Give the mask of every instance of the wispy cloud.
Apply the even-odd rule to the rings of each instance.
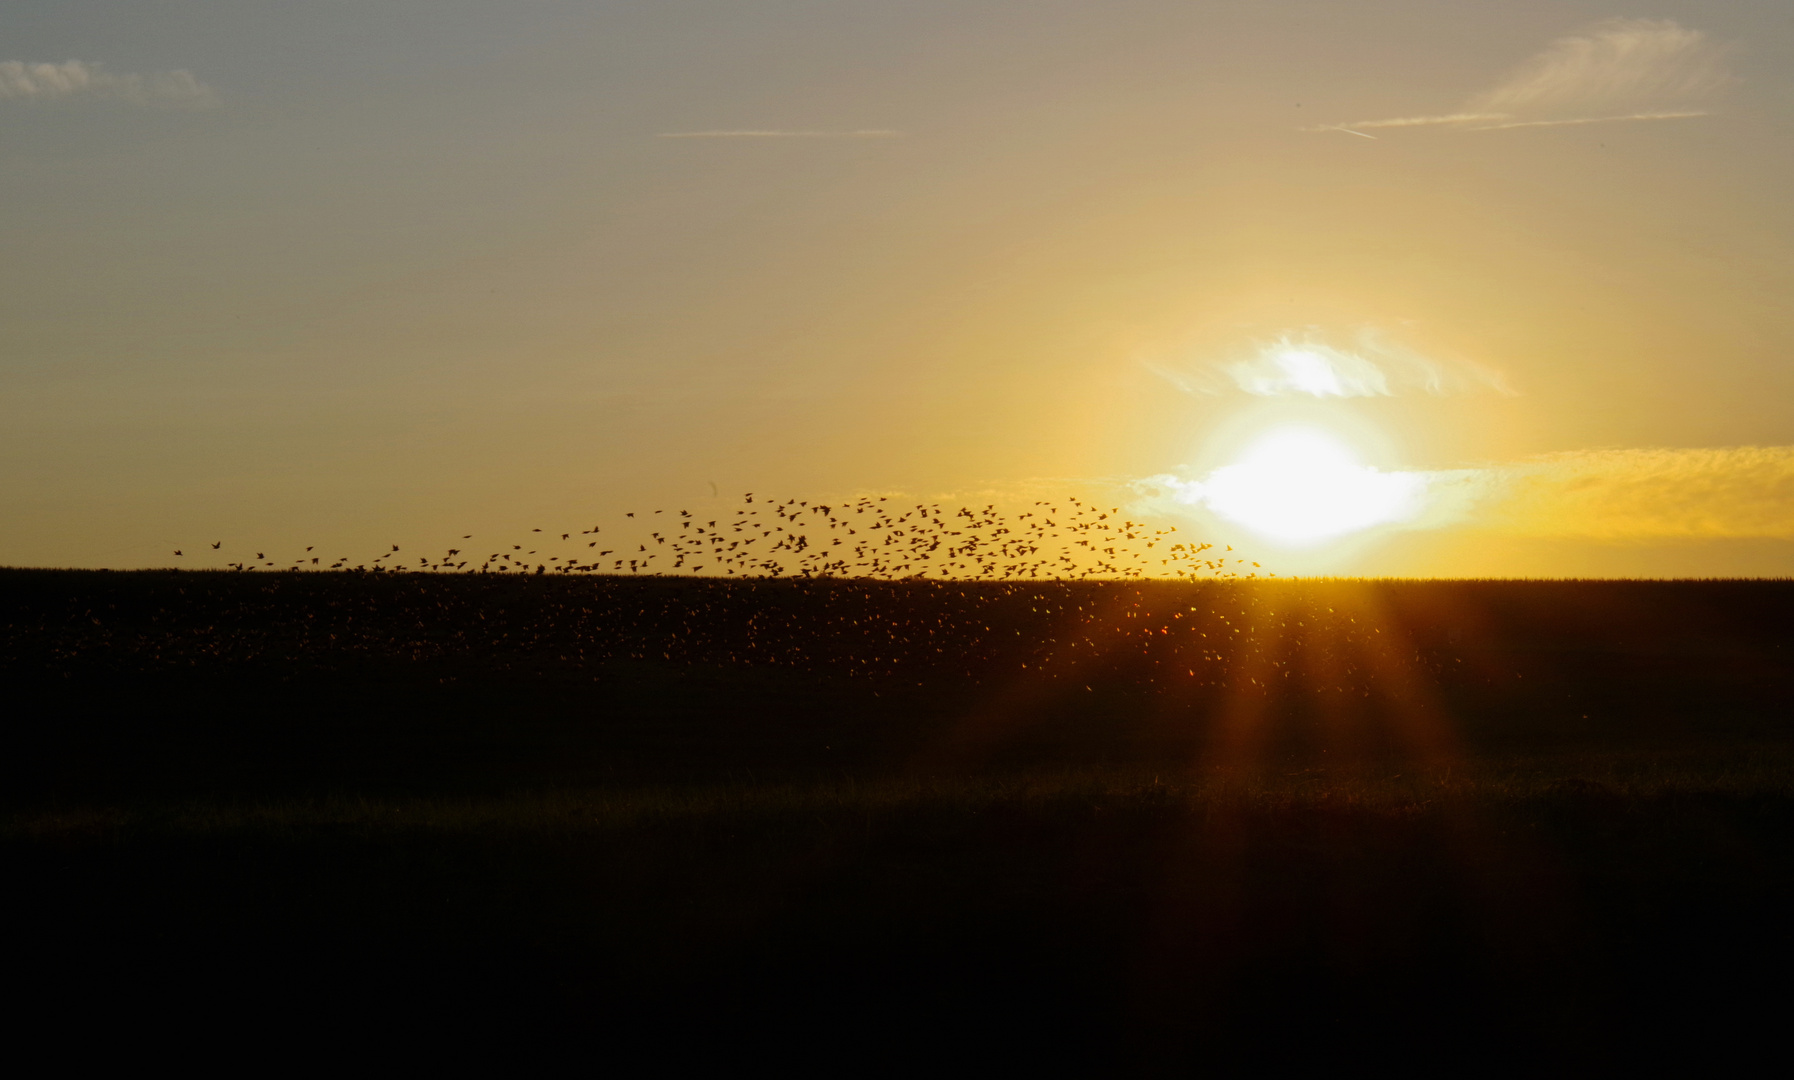
[[[1485,131],[1603,123],[1683,119],[1709,115],[1700,105],[1736,81],[1726,68],[1726,49],[1700,32],[1666,19],[1613,19],[1553,42],[1494,87],[1472,97],[1461,110],[1446,114],[1397,117],[1306,127],[1305,131],[1336,131],[1375,139],[1367,130],[1440,126],[1465,130]]]
[[[1562,115],[1616,112],[1702,100],[1733,82],[1725,67],[1725,51],[1700,32],[1666,19],[1614,19],[1599,24],[1584,33],[1557,39],[1495,87],[1471,100],[1473,110],[1514,114],[1547,113]]]
[[[1256,344],[1243,356],[1192,365],[1173,358],[1152,358],[1144,361],[1146,367],[1187,393],[1213,395],[1234,391],[1261,397],[1305,396],[1319,398],[1385,397],[1414,392],[1443,396],[1484,391],[1513,394],[1501,373],[1466,360],[1445,361],[1423,355],[1369,328],[1359,331],[1347,346],[1336,345],[1309,335],[1285,335],[1269,342]]]
[[[672,139],[876,139],[901,137],[903,132],[886,129],[863,129],[847,131],[757,129],[729,129],[680,132],[660,132],[656,137]]]
[[[185,108],[208,108],[218,104],[216,92],[185,69],[145,74],[115,73],[105,70],[102,64],[75,60],[59,63],[0,60],[0,100],[48,101],[81,98],[111,101],[134,105]]]
[[[1478,526],[1516,535],[1619,541],[1718,539],[1794,539],[1794,446],[1693,449],[1617,449],[1564,453],[1484,470],[1484,489],[1469,520]]]

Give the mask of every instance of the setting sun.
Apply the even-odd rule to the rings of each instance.
[[[1235,463],[1214,470],[1202,485],[1202,499],[1218,514],[1272,541],[1293,546],[1309,545],[1382,524],[1402,521],[1419,511],[1425,480],[1413,473],[1386,473],[1362,464],[1349,448],[1331,435],[1315,429],[1298,427],[1274,430],[1252,443]]]

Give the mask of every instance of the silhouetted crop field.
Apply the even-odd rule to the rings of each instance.
[[[1436,1046],[1611,1060],[1620,1050],[1743,1037],[1780,1014],[1794,906],[1794,582],[902,581],[11,570],[0,572],[8,925],[21,929],[10,962],[48,1001],[107,1015],[153,1016],[165,1035],[222,1023],[289,1034],[321,1024],[398,1036],[460,1017],[468,1038],[601,1044],[606,1062],[812,1055],[844,1067],[902,1060],[1001,1067],[1032,1061],[1128,1071],[1377,1052],[1419,1062]]]

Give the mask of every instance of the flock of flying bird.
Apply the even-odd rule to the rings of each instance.
[[[834,577],[603,575],[585,578],[529,574],[356,573],[176,574],[86,574],[25,581],[0,612],[0,672],[58,673],[84,681],[155,672],[273,672],[283,679],[332,672],[357,679],[381,672],[442,684],[526,675],[574,683],[635,678],[628,664],[772,668],[890,682],[895,688],[962,680],[1046,680],[1080,693],[1098,682],[1142,688],[1229,686],[1256,694],[1296,681],[1333,695],[1362,696],[1375,670],[1408,670],[1401,635],[1376,631],[1387,620],[1349,587],[1295,583],[1267,589],[1243,580],[1181,584],[1174,580],[881,580]]]
[[[456,546],[435,557],[405,555],[398,544],[371,560],[352,565],[348,556],[326,562],[309,548],[286,568],[388,572],[619,574],[665,576],[928,578],[940,580],[1257,577],[1260,564],[1214,550],[1211,544],[1179,541],[1174,526],[1154,529],[1073,497],[1056,504],[1037,500],[1032,509],[1011,518],[989,506],[948,510],[940,503],[893,506],[889,497],[863,497],[839,505],[795,499],[757,503],[751,492],[731,511],[630,513],[607,534],[601,526],[557,534],[533,528],[528,541],[480,556],[477,549]],[[279,567],[263,551],[254,558],[225,564],[238,571]]]

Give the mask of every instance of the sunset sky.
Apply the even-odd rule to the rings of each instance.
[[[1300,574],[1786,576],[1794,570],[1794,5],[1782,0],[1658,4],[1128,0],[540,3],[10,1],[0,23],[0,565],[157,566],[202,543],[362,547],[565,525],[632,508],[694,506],[748,492],[834,499],[869,493],[985,505],[1077,493],[1251,552],[1270,568]]]

